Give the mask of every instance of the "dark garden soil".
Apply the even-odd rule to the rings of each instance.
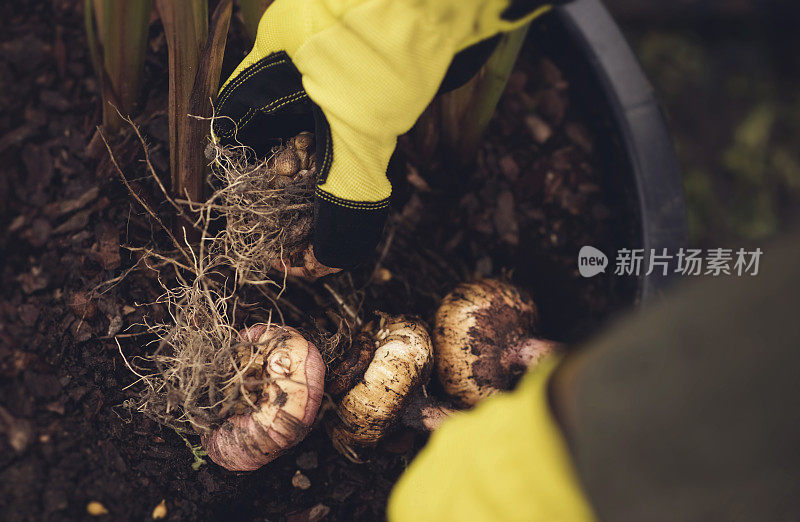
[[[92,72],[83,36],[82,1],[4,2],[0,8],[0,254],[0,516],[4,520],[87,520],[87,503],[100,502],[109,513],[100,520],[146,520],[163,499],[170,520],[381,520],[391,487],[426,438],[402,429],[363,456],[366,463],[354,464],[336,453],[323,429],[316,429],[295,449],[257,472],[236,474],[209,463],[193,470],[191,453],[178,434],[121,405],[136,393],[135,379],[120,357],[147,353],[150,337],[135,326],[145,317],[163,321],[166,309],[150,305],[161,293],[155,271],[135,267],[139,258],[124,246],[160,245],[157,227],[128,193],[104,154],[86,150],[100,116],[97,83]],[[606,202],[602,171],[598,168],[590,125],[585,125],[569,99],[576,94],[557,67],[527,46],[514,73],[473,168],[457,172],[444,159],[420,159],[409,136],[403,139],[393,170],[395,214],[388,225],[386,245],[365,268],[328,279],[329,287],[352,298],[364,315],[377,309],[391,313],[417,313],[430,322],[438,300],[457,282],[485,275],[508,277],[531,291],[541,310],[543,334],[559,340],[578,340],[614,308],[603,278],[583,280],[576,273],[577,250],[583,245],[607,246],[614,208]],[[166,51],[159,23],[152,30],[140,124],[149,141],[155,168],[168,179],[166,100]],[[144,173],[140,145],[129,135],[119,138],[116,153],[138,193],[168,220],[174,217]],[[300,284],[288,289],[287,298],[297,306],[305,307],[310,293],[325,294],[318,283],[312,291]],[[234,44],[228,51],[231,64],[238,58]]]

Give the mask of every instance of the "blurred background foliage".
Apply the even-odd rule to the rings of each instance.
[[[740,242],[757,242],[775,235],[800,221],[800,41],[800,4],[789,0],[678,0],[670,3],[659,0],[606,0],[607,5],[621,26],[638,56],[662,103],[675,143],[681,166],[689,213],[691,243],[711,247]]]

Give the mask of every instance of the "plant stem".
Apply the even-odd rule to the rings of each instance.
[[[172,190],[175,195],[194,201],[199,201],[202,191],[202,180],[187,180],[183,168],[188,152],[185,146],[189,123],[189,100],[197,73],[201,51],[208,35],[208,0],[157,0],[156,4],[162,20],[168,48],[169,66],[169,98],[168,107],[170,138],[170,165],[172,177]]]
[[[123,121],[117,111],[127,116],[133,113],[139,95],[148,35],[148,31],[153,0],[86,0],[84,4],[87,39],[94,69],[100,81],[102,102],[103,130],[108,134],[116,133],[122,127]]]
[[[442,95],[439,101],[441,118],[441,139],[447,150],[451,160],[460,165],[465,165],[473,161],[484,132],[496,108],[525,39],[530,23],[502,36],[496,48],[485,64],[471,80],[461,87],[449,93]]]
[[[204,153],[207,138],[210,134],[210,118],[213,112],[213,103],[216,99],[219,87],[222,64],[232,11],[232,0],[221,0],[212,14],[209,35],[200,54],[197,72],[189,98],[188,109],[189,118],[185,136],[179,145],[185,151],[184,160],[179,166],[181,179],[183,180],[187,196],[194,201],[202,201],[206,164]]]

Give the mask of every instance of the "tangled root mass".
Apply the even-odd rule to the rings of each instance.
[[[286,145],[274,148],[269,159],[259,161],[252,150],[240,145],[230,146],[209,145],[207,154],[213,163],[214,184],[220,186],[207,204],[225,216],[225,229],[219,242],[220,252],[236,270],[239,284],[263,284],[269,280],[269,270],[283,257],[289,258],[303,251],[310,243],[313,221],[313,197],[316,181],[316,166],[312,151],[313,135],[304,132],[287,141]]]
[[[228,416],[252,409],[259,398],[248,381],[247,365],[241,362],[266,357],[265,347],[248,342],[239,335],[240,325],[235,325],[236,309],[241,297],[254,288],[280,285],[270,278],[271,267],[281,258],[302,252],[310,242],[313,220],[313,194],[316,182],[312,134],[304,132],[273,149],[266,159],[259,159],[253,150],[240,145],[226,146],[210,144],[205,152],[212,165],[214,192],[206,202],[192,208],[200,217],[194,225],[203,232],[200,246],[176,245],[181,251],[191,248],[191,254],[178,265],[178,285],[163,285],[165,293],[159,300],[169,308],[170,321],[145,325],[159,340],[155,353],[126,362],[145,383],[141,393],[128,404],[161,423],[179,430],[189,427],[201,435],[221,424]]]

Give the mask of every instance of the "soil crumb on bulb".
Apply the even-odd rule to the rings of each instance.
[[[202,444],[214,462],[231,471],[248,471],[257,469],[278,457],[303,439],[314,421],[322,399],[325,367],[321,356],[316,347],[293,328],[262,324],[245,329],[241,335],[244,341],[237,352],[241,370],[245,377],[242,392],[245,403],[238,406],[235,414],[225,420],[221,425],[202,437]]]
[[[444,298],[437,312],[434,339],[437,376],[447,394],[462,407],[473,406],[482,399],[501,391],[511,389],[519,377],[530,367],[559,348],[558,343],[533,337],[533,331],[538,318],[538,310],[529,296],[510,284],[495,279],[484,279],[477,282],[460,284]]]

